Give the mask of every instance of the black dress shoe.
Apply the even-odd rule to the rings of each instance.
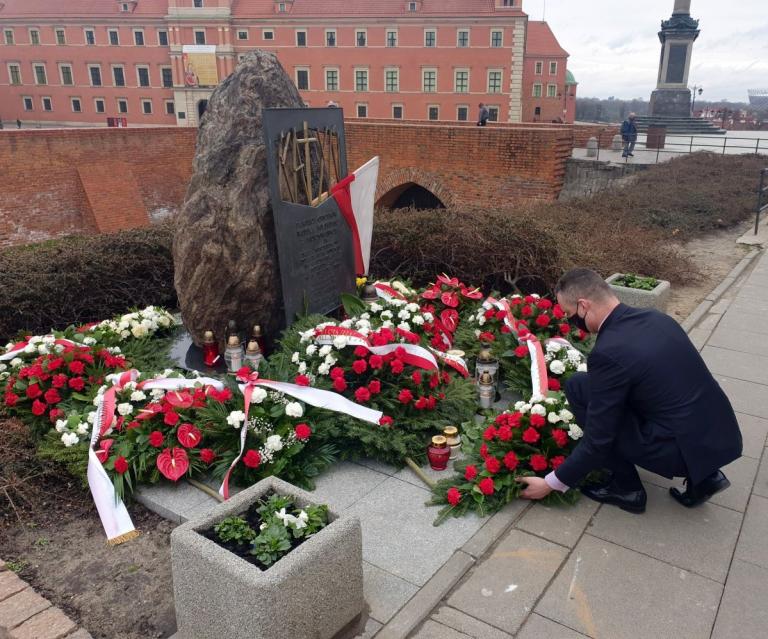
[[[620,488],[613,482],[607,485],[589,486],[585,486],[581,488],[582,494],[597,502],[615,505],[628,512],[639,514],[645,512],[647,497],[644,488],[628,490]]]
[[[692,485],[690,481],[686,480],[687,487],[684,493],[674,487],[669,489],[671,496],[677,501],[684,506],[690,508],[697,506],[705,502],[714,495],[726,489],[730,486],[730,482],[721,471],[717,471],[696,485]]]

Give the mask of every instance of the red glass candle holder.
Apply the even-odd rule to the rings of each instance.
[[[427,450],[427,455],[431,469],[438,471],[446,470],[451,452],[450,446],[448,447],[446,438],[443,436],[434,436]]]

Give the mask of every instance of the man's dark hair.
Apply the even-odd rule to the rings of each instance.
[[[560,295],[574,304],[578,299],[587,299],[595,301],[603,301],[613,295],[611,288],[598,273],[590,269],[582,268],[575,268],[564,274],[559,280],[555,288],[555,295]]]

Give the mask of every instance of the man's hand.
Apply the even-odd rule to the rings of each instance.
[[[547,496],[552,490],[552,489],[543,478],[531,476],[533,477],[521,477],[517,478],[518,482],[526,484],[526,488],[520,494],[521,497],[527,499],[539,500]]]

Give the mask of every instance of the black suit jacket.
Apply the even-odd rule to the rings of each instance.
[[[738,458],[742,451],[742,438],[734,412],[727,398],[684,331],[674,319],[655,310],[639,309],[620,304],[604,321],[587,363],[590,393],[584,436],[572,453],[556,471],[556,475],[565,485],[574,486],[592,470],[602,467],[612,451],[619,429],[626,423],[628,410],[638,416],[641,441],[674,438],[677,442],[693,483],[697,483],[716,470]]]

